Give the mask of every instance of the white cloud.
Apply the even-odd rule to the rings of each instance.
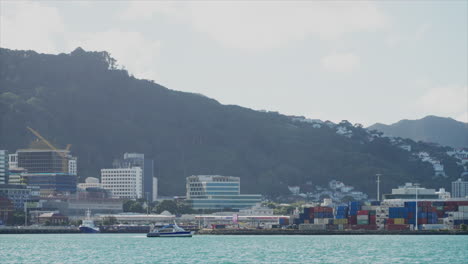
[[[107,51],[117,60],[119,65],[123,65],[131,73],[135,75],[136,77],[157,80],[158,78],[155,65],[160,52],[161,45],[159,41],[154,41],[146,39],[141,33],[116,30],[110,30],[110,31],[79,35],[72,41],[68,43],[69,50],[73,49],[79,46],[86,50],[101,51]]]
[[[448,86],[442,87],[434,88],[428,91],[422,96],[418,99],[416,103],[416,107],[426,115],[430,114],[447,117],[452,117],[460,121],[467,122],[468,114],[468,87],[458,86]]]
[[[64,29],[63,21],[57,8],[44,6],[37,2],[4,2],[0,2],[1,7],[0,24],[0,46],[13,49],[34,49],[35,51],[47,53],[54,53],[58,51],[56,38],[63,37]]]
[[[191,25],[195,30],[206,34],[220,43],[228,47],[254,51],[271,49],[282,46],[290,42],[301,40],[310,35],[314,35],[322,39],[329,40],[338,39],[347,33],[377,30],[387,25],[387,18],[380,12],[375,3],[369,2],[324,2],[320,1],[302,2],[232,2],[228,1],[216,2],[208,2],[130,2],[128,8],[122,15],[122,19],[147,19],[157,14],[166,16]]]
[[[321,60],[321,64],[324,69],[328,71],[335,72],[352,72],[360,67],[360,57],[352,53],[334,53],[329,55],[322,58]]]

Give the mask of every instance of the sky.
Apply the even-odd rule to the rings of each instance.
[[[418,119],[430,114],[468,122],[468,1],[235,1],[32,1],[0,1],[0,46],[9,49],[34,50],[40,53],[68,53],[79,47],[91,51],[108,51],[122,67],[138,78],[150,79],[171,89],[202,94],[225,104],[234,104],[258,110],[277,111],[283,114],[338,122],[342,120],[369,125],[377,122],[389,124],[404,119]]]

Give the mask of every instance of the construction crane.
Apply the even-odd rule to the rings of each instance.
[[[71,144],[67,144],[65,151],[61,151],[54,146],[47,140],[35,130],[29,127],[26,128],[32,132],[32,133],[42,141],[51,149],[55,151],[62,159],[62,166],[63,172],[68,172],[68,158],[66,153],[68,152],[71,147]]]

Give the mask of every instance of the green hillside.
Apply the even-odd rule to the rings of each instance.
[[[340,125],[353,132],[351,137],[336,134],[336,126],[315,125],[305,122],[295,121],[290,117],[270,112],[261,112],[233,105],[223,105],[214,100],[201,95],[174,91],[148,80],[136,79],[124,70],[116,69],[114,60],[105,52],[86,52],[79,48],[69,54],[49,55],[28,51],[0,50],[0,148],[11,151],[28,146],[35,137],[25,129],[30,126],[61,148],[72,143],[72,153],[79,158],[79,177],[99,176],[99,169],[111,166],[113,159],[120,157],[125,152],[139,152],[155,160],[155,171],[159,181],[160,195],[183,195],[185,191],[185,177],[194,174],[216,174],[241,176],[242,193],[260,193],[270,195],[288,193],[287,185],[298,185],[305,191],[312,186],[325,184],[332,179],[341,180],[373,195],[376,173],[384,174],[383,190],[387,191],[406,181],[419,181],[427,186],[448,187],[450,180],[457,178],[462,169],[456,166],[454,160],[444,154],[445,149],[419,143],[410,142],[416,148],[426,149],[442,157],[448,170],[449,179],[433,179],[432,164],[420,162],[410,153],[392,144],[388,138],[372,138],[366,129],[344,122]]]

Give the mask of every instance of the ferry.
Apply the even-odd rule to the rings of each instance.
[[[147,237],[192,237],[193,233],[193,231],[187,231],[177,225],[175,221],[174,220],[174,224],[170,224],[162,227],[163,228],[157,229],[152,229],[147,235]]]
[[[100,229],[94,225],[94,221],[91,219],[91,215],[90,210],[87,210],[86,215],[86,219],[81,222],[83,223],[79,226],[79,230],[83,233],[100,233]]]

